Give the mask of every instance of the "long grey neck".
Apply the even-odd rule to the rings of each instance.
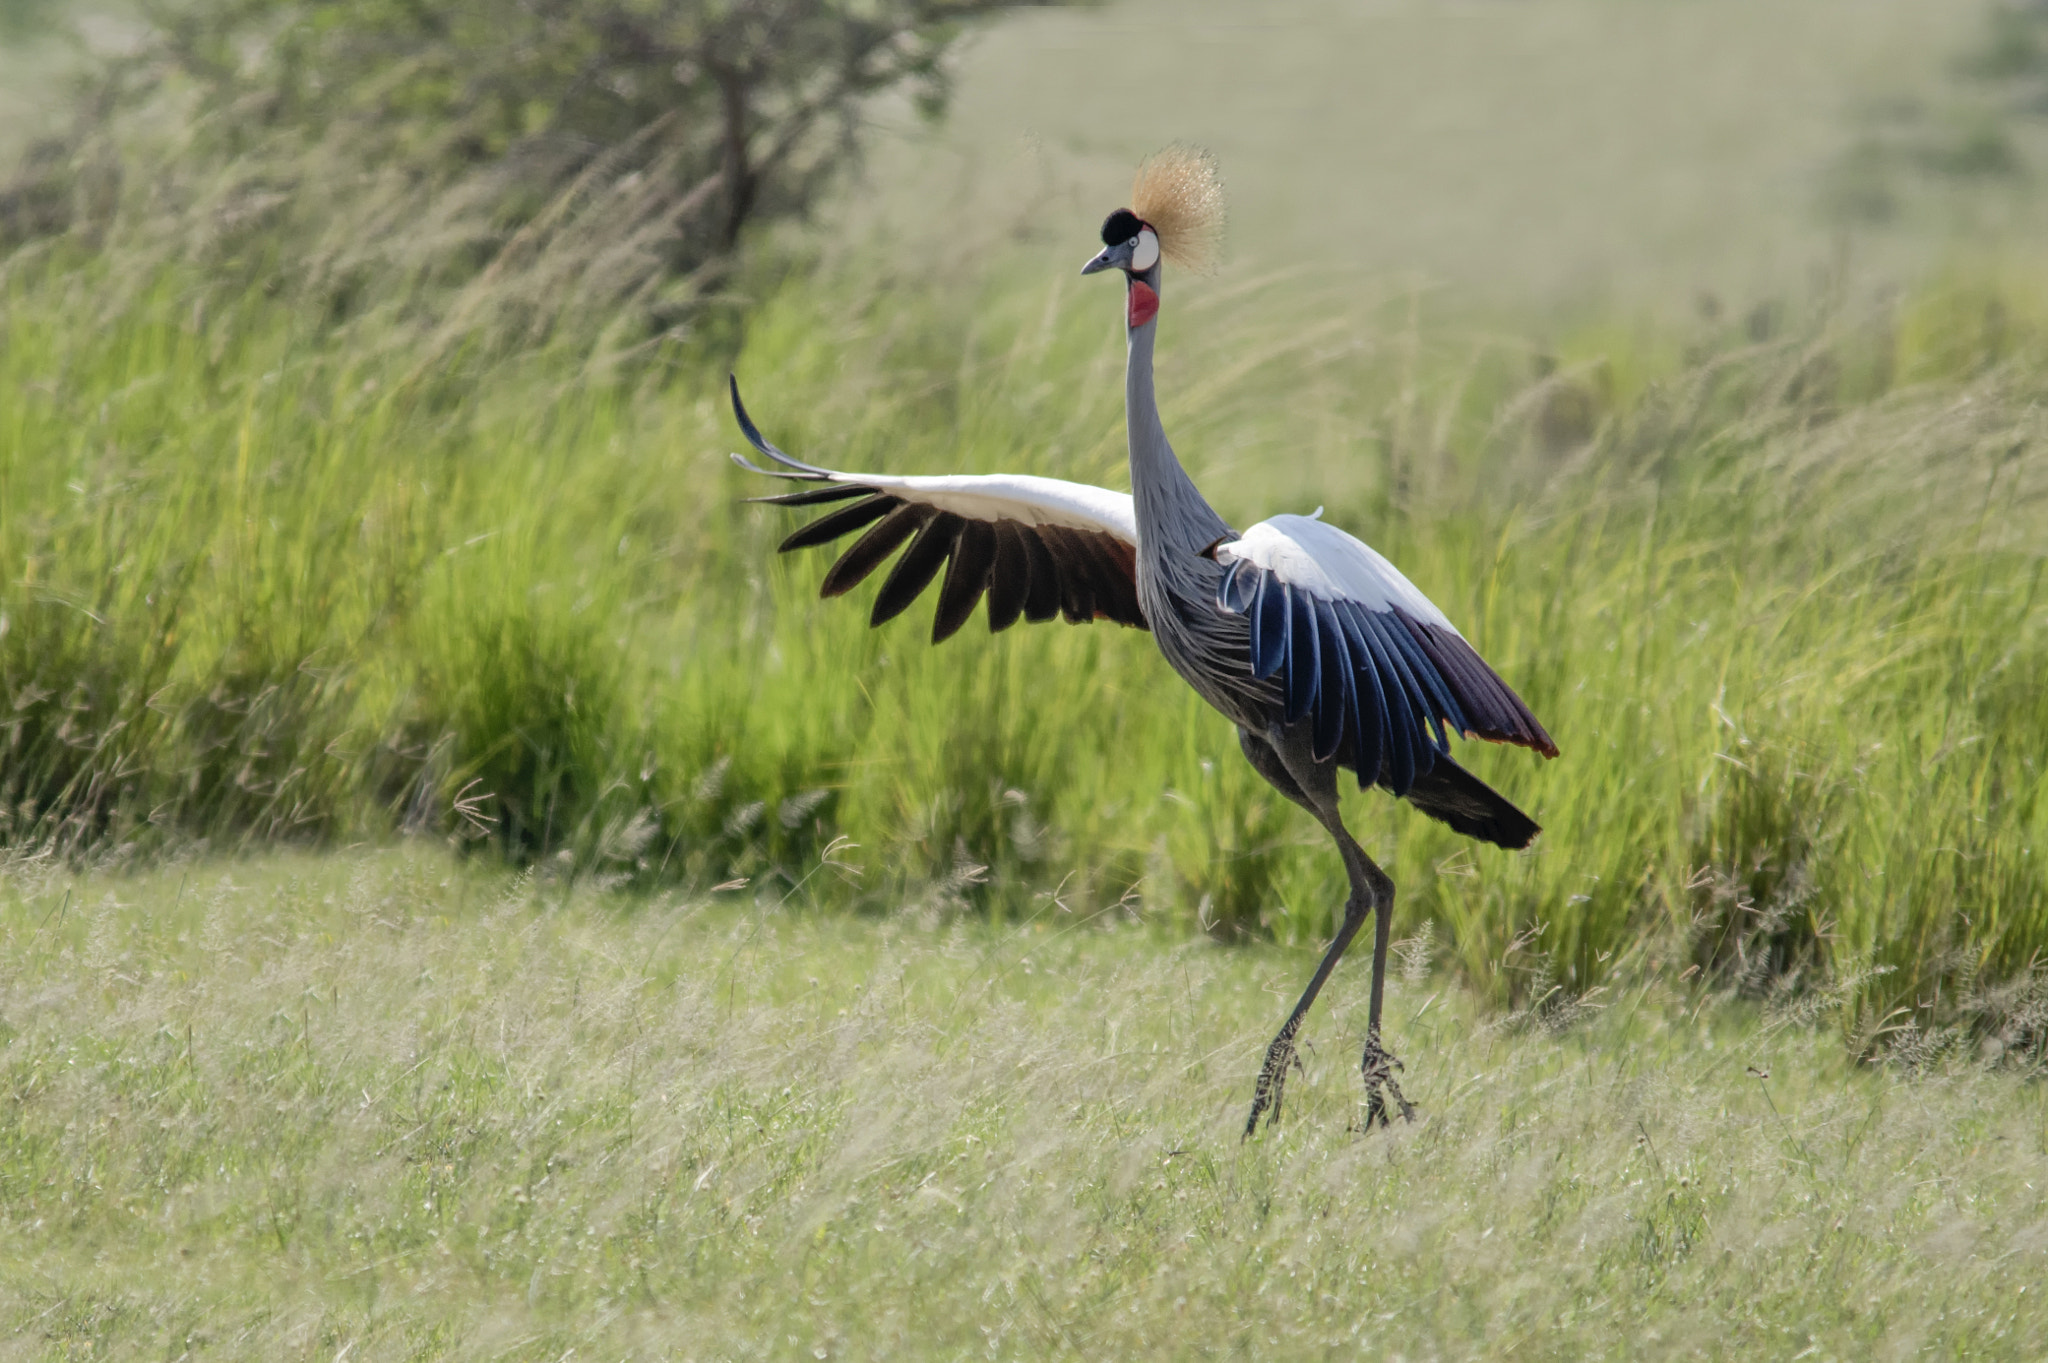
[[[1156,404],[1153,377],[1153,354],[1158,322],[1156,317],[1129,332],[1126,392],[1127,426],[1130,469],[1141,553],[1151,558],[1174,551],[1198,553],[1234,533],[1206,502],[1184,470],[1166,438]]]

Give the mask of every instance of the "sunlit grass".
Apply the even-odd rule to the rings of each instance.
[[[428,375],[260,302],[209,312],[175,277],[103,304],[84,271],[25,263],[7,280],[0,469],[7,753],[1,819],[12,842],[94,855],[442,832],[610,881],[689,886],[793,878],[836,838],[869,873],[843,902],[879,912],[931,894],[1015,916],[1050,889],[1089,909],[1135,898],[1161,918],[1310,942],[1326,931],[1342,887],[1320,831],[1256,781],[1226,725],[1175,683],[1142,631],[1045,625],[927,645],[921,611],[868,631],[862,603],[812,600],[819,560],[773,555],[791,515],[746,506],[716,358],[677,347],[667,361],[597,376],[564,354]],[[1403,886],[1401,932],[1433,920],[1463,976],[1504,1003],[1591,989],[1653,936],[1749,992],[1828,977],[1865,980],[1853,1047],[1904,1026],[2012,1030],[1985,990],[2028,970],[2048,941],[2042,770],[2044,473],[2036,449],[2036,329],[2018,312],[1996,337],[1928,323],[1969,295],[1939,292],[1869,317],[1829,317],[1768,343],[1708,334],[1637,357],[1634,400],[1606,391],[1590,339],[1563,369],[1506,341],[1430,327],[1408,300],[1301,323],[1296,281],[1171,296],[1163,372],[1168,430],[1233,523],[1320,504],[1404,565],[1544,717],[1566,757],[1472,750],[1467,757],[1549,829],[1528,856],[1475,849],[1376,796],[1354,796],[1350,820]],[[735,363],[772,437],[824,463],[904,471],[1018,469],[1123,483],[1115,303],[1024,261],[1031,274],[921,283],[810,275],[767,293]]]
[[[1696,243],[1642,231],[1639,167],[1620,157],[1604,198],[1533,153],[1625,91],[1582,89],[1512,137],[1463,120],[1474,99],[1608,74],[1694,89],[1629,132],[1657,172],[1708,177],[1682,151],[1703,129],[1748,164],[1818,165],[1823,83],[1756,92],[1768,67],[1893,44],[1924,3],[1882,35],[1829,33],[1812,5],[1766,64],[1683,43],[1643,62],[1599,5],[1529,12],[1561,60],[1532,62],[1520,34],[1421,5],[1367,14],[1379,81],[1300,13],[1296,64],[1407,112],[1320,119],[1342,156],[1372,159],[1359,119],[1409,159],[1343,175],[1329,146],[1211,101],[1172,42],[1147,49],[1217,124],[1246,234],[1220,278],[1168,281],[1160,377],[1167,430],[1230,522],[1317,507],[1400,562],[1545,719],[1565,755],[1459,749],[1547,828],[1525,855],[1472,846],[1378,794],[1348,794],[1346,818],[1401,886],[1389,1026],[1421,1124],[1361,1135],[1362,953],[1323,995],[1277,1131],[1238,1144],[1256,1060],[1313,965],[1345,887],[1322,830],[1263,785],[1141,632],[1051,625],[927,644],[927,605],[870,632],[867,599],[815,600],[825,554],[774,555],[795,514],[749,505],[722,386],[735,370],[769,436],[808,459],[895,472],[1024,470],[1123,486],[1122,333],[1113,288],[1073,272],[1126,155],[1090,132],[970,212],[976,160],[916,147],[953,199],[895,186],[933,247],[843,230],[767,244],[679,334],[556,336],[510,356],[420,350],[371,295],[335,315],[162,265],[161,251],[41,244],[0,266],[0,1357],[482,1358],[651,1357],[2044,1357],[2048,1051],[2048,465],[2041,456],[2048,292],[2027,253],[1977,254],[1875,304],[1844,258],[1808,298],[1694,297],[1796,239],[1716,192],[1717,217],[1667,201]],[[1061,114],[1133,137],[1167,106],[1126,45],[1100,44],[1142,122],[1076,99]],[[1766,159],[1686,101],[1706,88],[1787,135]],[[1036,80],[1009,42],[1132,10],[1014,24],[969,58]],[[1515,285],[1458,303],[1358,260]],[[1665,293],[1595,299],[1562,282],[1589,262]],[[1472,321],[1566,291],[1523,335]],[[1194,14],[1183,39],[1236,69],[1246,58]],[[1452,82],[1413,55],[1459,27]],[[977,83],[954,136],[995,142]],[[1739,175],[1756,206],[1810,175]],[[1484,134],[1482,161],[1439,154],[1461,128]],[[1643,34],[1705,21],[1637,6]]]
[[[1343,886],[1320,832],[1247,770],[1230,730],[1173,679],[1142,632],[1044,626],[927,645],[922,610],[870,632],[863,601],[816,602],[817,558],[773,554],[793,517],[740,500],[762,489],[723,458],[734,443],[717,354],[677,346],[614,372],[550,352],[486,372],[430,371],[253,299],[223,309],[174,277],[102,298],[103,271],[20,261],[6,282],[0,474],[6,752],[0,822],[10,842],[96,857],[432,832],[642,885],[787,884],[838,838],[868,873],[839,902],[881,913],[929,897],[1015,917],[1050,890],[1086,910],[1133,900],[1160,918],[1306,943],[1326,932]],[[1468,759],[1547,826],[1529,855],[1475,849],[1376,795],[1352,797],[1350,820],[1401,885],[1400,931],[1431,922],[1466,979],[1505,1004],[1592,989],[1652,937],[1751,993],[1832,977],[1865,981],[1850,1043],[1955,1024],[2039,1044],[1985,992],[2028,970],[2048,941],[2044,776],[2043,464],[2036,454],[2037,331],[2020,310],[1995,334],[1926,321],[1968,296],[1940,291],[1868,317],[1824,317],[1765,342],[1709,331],[1630,356],[1632,399],[1612,392],[1590,333],[1562,365],[1509,341],[1432,325],[1412,299],[1336,308],[1283,279],[1171,290],[1161,378],[1169,431],[1232,521],[1318,505],[1400,562],[1536,708],[1565,751],[1554,764],[1482,748]],[[1120,341],[1112,298],[1023,258],[1007,268],[916,283],[828,273],[767,286],[734,361],[771,436],[813,460],[894,471],[1017,468],[1122,484]]]
[[[1609,1356],[2035,1357],[2048,1345],[2048,1311],[2037,1300],[2048,1261],[2048,1100],[2041,1087],[1953,1060],[1925,1069],[1855,1066],[1831,1035],[1656,975],[1631,975],[1600,1010],[1505,1016],[1426,966],[1427,944],[1409,942],[1388,1012],[1422,1122],[1384,1134],[1358,1134],[1364,978],[1349,966],[1314,1017],[1282,1126],[1250,1145],[1237,1138],[1259,1051],[1313,958],[1307,950],[1225,948],[1119,911],[1087,921],[1048,900],[1005,929],[935,910],[872,923],[831,911],[839,875],[827,866],[791,895],[620,898],[414,851],[184,863],[139,877],[76,877],[17,862],[0,892],[0,1356],[293,1358],[822,1357]]]

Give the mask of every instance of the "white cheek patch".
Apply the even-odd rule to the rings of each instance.
[[[1134,272],[1141,273],[1148,271],[1156,265],[1160,257],[1160,246],[1155,234],[1148,227],[1139,233],[1132,255],[1131,268]]]

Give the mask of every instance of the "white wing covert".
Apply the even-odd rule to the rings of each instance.
[[[1137,600],[1135,515],[1131,495],[1062,480],[1024,475],[891,476],[832,471],[795,459],[763,439],[740,400],[736,379],[730,389],[736,419],[753,449],[784,467],[762,468],[735,454],[735,462],[757,474],[818,484],[817,488],[754,500],[796,506],[849,502],[790,534],[779,547],[782,552],[828,543],[864,530],[825,573],[820,594],[829,598],[850,591],[908,541],[876,597],[870,623],[878,627],[908,607],[944,568],[932,633],[934,644],[956,633],[985,594],[990,632],[1006,629],[1020,618],[1036,622],[1061,616],[1074,623],[1106,618],[1136,628],[1149,628]]]
[[[1256,677],[1281,677],[1287,724],[1311,716],[1317,760],[1335,757],[1357,771],[1362,785],[1384,784],[1401,796],[1448,751],[1448,733],[1521,745],[1553,758],[1558,748],[1520,699],[1484,662],[1437,607],[1385,558],[1346,532],[1312,517],[1281,515],[1250,527],[1240,538],[1217,545],[1212,556],[1226,568],[1217,590],[1218,609],[1248,618],[1252,667]]]

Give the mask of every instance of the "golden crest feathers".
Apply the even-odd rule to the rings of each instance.
[[[1204,275],[1213,271],[1220,261],[1226,222],[1224,191],[1212,154],[1186,143],[1174,143],[1140,163],[1131,190],[1131,211],[1155,230],[1163,255],[1176,266]]]

